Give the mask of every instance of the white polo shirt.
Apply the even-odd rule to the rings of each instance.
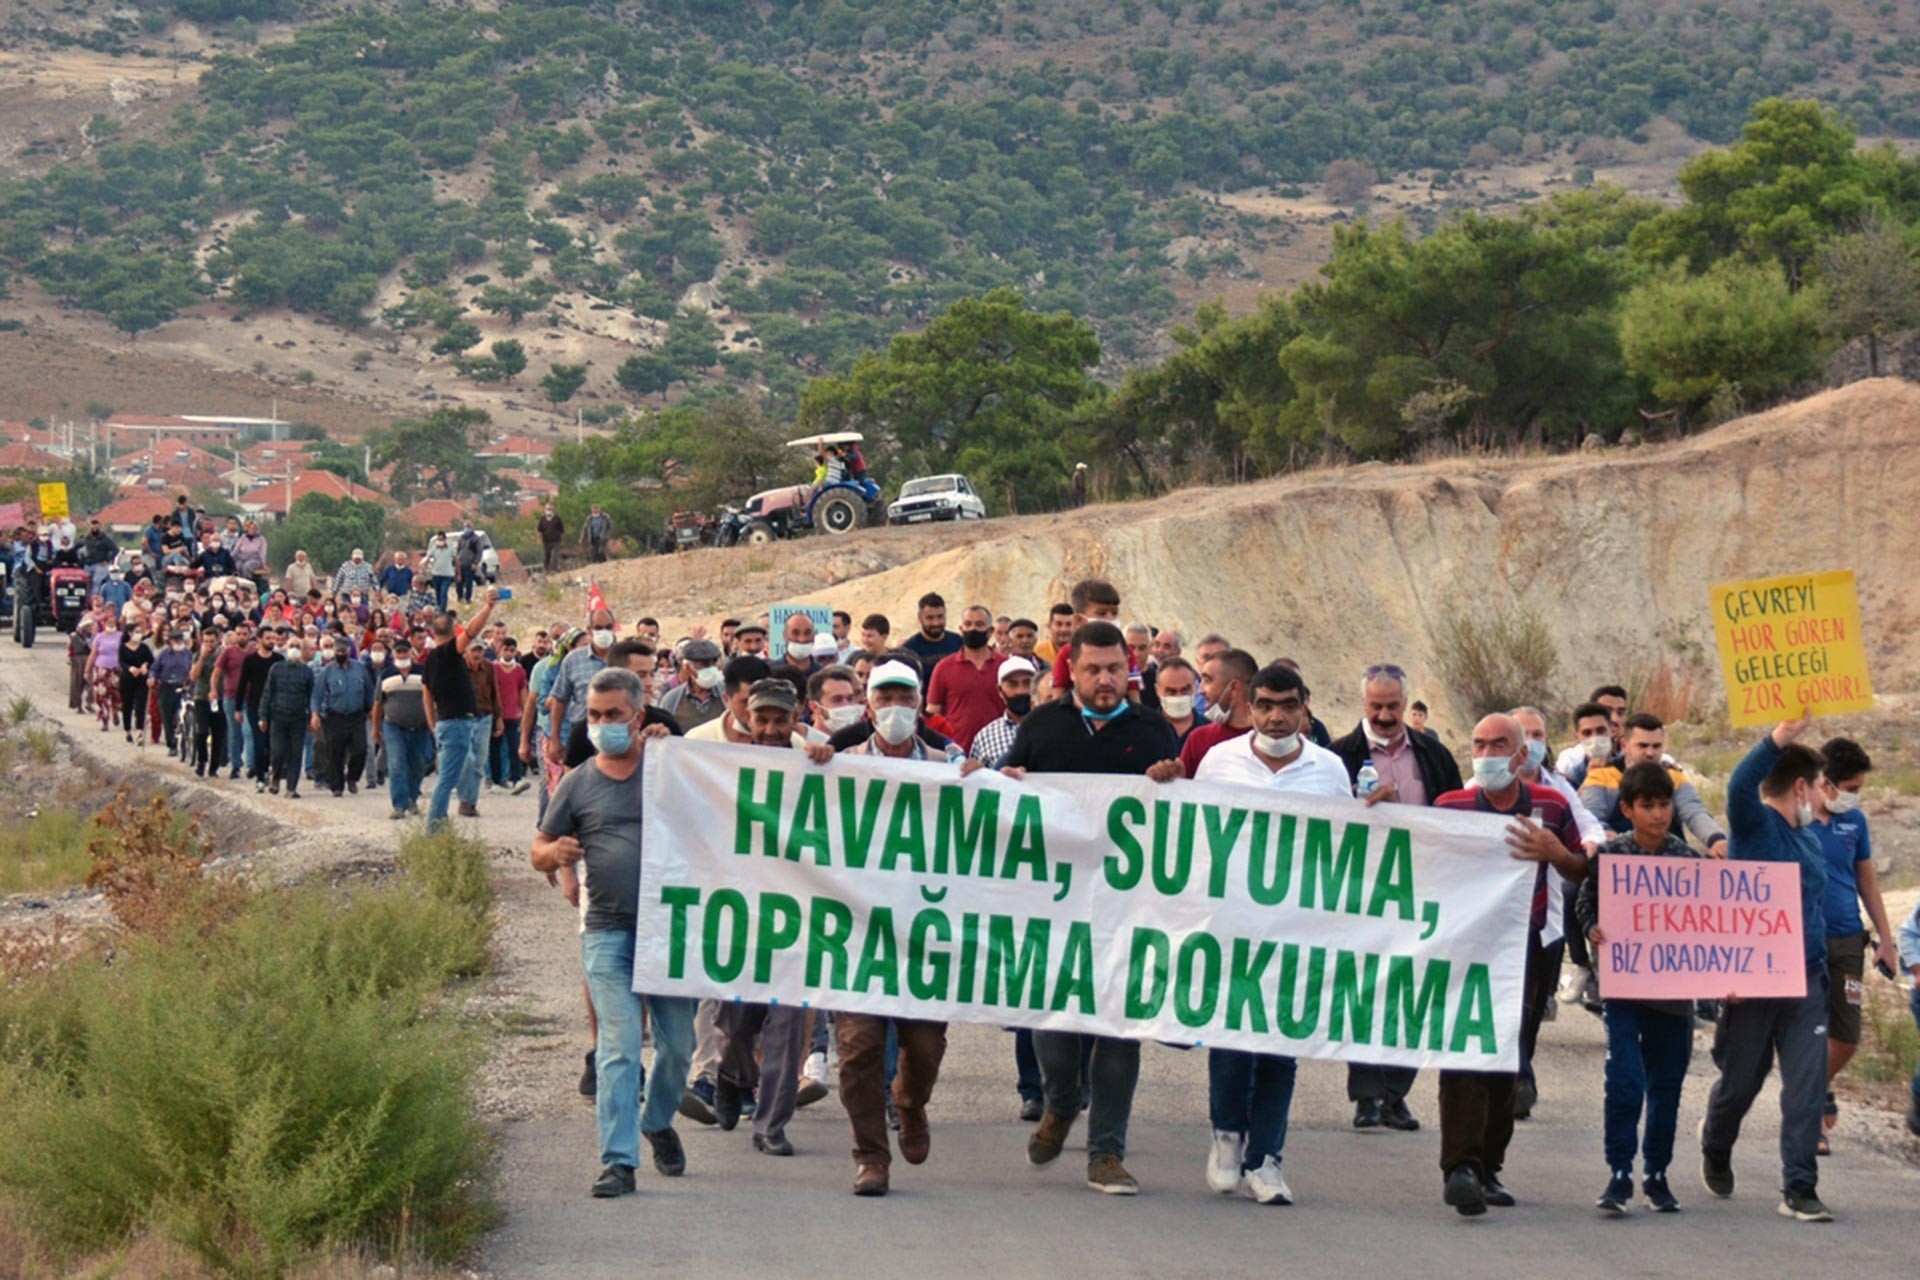
[[[1299,756],[1276,772],[1254,750],[1255,734],[1249,732],[1215,745],[1202,758],[1194,780],[1205,783],[1223,783],[1267,788],[1294,794],[1353,798],[1352,784],[1342,759],[1331,751],[1302,738]]]

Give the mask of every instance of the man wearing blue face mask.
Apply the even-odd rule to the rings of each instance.
[[[1587,859],[1570,808],[1553,788],[1525,782],[1519,772],[1530,760],[1521,726],[1511,714],[1485,716],[1474,728],[1472,739],[1476,788],[1449,791],[1433,800],[1436,808],[1501,815],[1511,818],[1506,844],[1510,856],[1537,864],[1529,918],[1522,1039],[1531,1023],[1535,1035],[1545,988],[1552,978],[1541,958],[1540,937],[1548,912],[1550,870],[1575,883],[1585,876]],[[1516,1202],[1498,1178],[1513,1131],[1519,1078],[1517,1074],[1442,1070],[1439,1088],[1443,1200],[1463,1216],[1483,1215],[1489,1206],[1508,1207]]]
[[[1173,731],[1162,715],[1142,711],[1127,698],[1130,657],[1122,632],[1109,621],[1091,621],[1075,630],[1066,655],[1071,695],[1035,708],[1023,719],[1001,768],[1016,779],[1032,772],[1134,774],[1165,782],[1183,776]],[[1026,1157],[1032,1166],[1044,1169],[1060,1157],[1080,1107],[1080,1081],[1084,1070],[1090,1085],[1087,1183],[1104,1194],[1135,1195],[1140,1188],[1123,1163],[1133,1097],[1139,1074],[1139,1041],[1098,1036],[1084,1069],[1080,1034],[1036,1030],[1033,1043],[1041,1070],[1045,1109],[1029,1140]]]
[[[632,983],[641,850],[642,792],[640,765],[645,741],[666,736],[665,726],[640,727],[646,705],[643,681],[630,670],[609,666],[592,677],[585,691],[587,733],[596,753],[590,763],[570,771],[553,794],[531,849],[531,865],[557,882],[563,869],[584,866],[582,961],[598,1020],[595,1106],[602,1171],[590,1190],[595,1198],[611,1198],[634,1192],[640,1137],[646,1137],[657,1172],[673,1178],[685,1173],[685,1152],[672,1123],[685,1087],[694,1038],[695,1000],[635,994]],[[642,1006],[652,1026],[655,1058],[641,1097]]]

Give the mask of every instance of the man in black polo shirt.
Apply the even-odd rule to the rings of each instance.
[[[434,731],[438,773],[427,811],[430,828],[445,822],[456,787],[460,797],[459,812],[464,816],[477,816],[480,754],[486,747],[493,716],[480,716],[473,681],[464,656],[468,644],[483,634],[499,593],[490,587],[480,608],[473,613],[464,629],[457,626],[452,611],[439,614],[433,621],[433,647],[428,651],[423,670],[429,725]]]
[[[1179,776],[1177,737],[1162,715],[1142,711],[1127,699],[1130,660],[1122,632],[1110,622],[1085,622],[1072,636],[1069,652],[1072,695],[1037,707],[1023,720],[1001,768],[1016,779],[1030,772],[1137,774],[1163,781]],[[1123,1166],[1126,1135],[1139,1068],[1139,1041],[1099,1036],[1087,1066],[1090,1089],[1087,1185],[1106,1194],[1137,1195],[1139,1185]],[[1044,1168],[1058,1159],[1079,1108],[1082,1038],[1078,1033],[1035,1031],[1033,1044],[1040,1064],[1046,1109],[1028,1142],[1029,1163]]]

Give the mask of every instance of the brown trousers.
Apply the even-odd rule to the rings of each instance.
[[[1500,1173],[1514,1130],[1518,1080],[1517,1074],[1442,1070],[1439,1083],[1441,1138],[1440,1165],[1444,1175],[1465,1164],[1483,1178]],[[1542,961],[1537,934],[1529,935],[1522,1023],[1537,1023],[1544,1004],[1537,987],[1556,978]]]
[[[946,1023],[838,1012],[834,1015],[840,1054],[840,1095],[850,1120],[854,1142],[852,1154],[856,1162],[889,1166],[892,1154],[886,1115],[885,1046],[889,1020],[896,1031],[899,1054],[893,1089],[894,1106],[903,1110],[924,1108],[929,1101],[946,1048]]]

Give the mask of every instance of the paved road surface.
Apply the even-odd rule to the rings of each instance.
[[[638,1274],[860,1278],[864,1267],[915,1280],[937,1277],[1339,1275],[1572,1277],[1675,1274],[1772,1276],[1816,1266],[1828,1275],[1909,1276],[1915,1267],[1920,1148],[1891,1116],[1845,1115],[1835,1158],[1824,1163],[1822,1193],[1841,1217],[1835,1226],[1806,1226],[1777,1217],[1776,1094],[1764,1093],[1734,1160],[1742,1189],[1733,1201],[1713,1201],[1699,1186],[1691,1136],[1712,1078],[1702,1035],[1685,1095],[1674,1182],[1684,1213],[1601,1221],[1590,1206],[1605,1180],[1599,1131],[1603,1042],[1596,1018],[1568,1009],[1542,1035],[1540,1108],[1517,1134],[1505,1178],[1523,1205],[1468,1222],[1440,1204],[1433,1073],[1424,1074],[1411,1104],[1430,1127],[1416,1135],[1352,1132],[1338,1064],[1303,1063],[1284,1167],[1299,1203],[1282,1209],[1209,1194],[1202,1178],[1208,1139],[1204,1056],[1155,1046],[1146,1051],[1127,1164],[1144,1186],[1139,1198],[1106,1198],[1084,1188],[1079,1138],[1051,1171],[1028,1169],[1012,1085],[1011,1036],[990,1027],[956,1027],[932,1108],[933,1159],[917,1169],[896,1161],[893,1193],[883,1201],[853,1199],[846,1118],[832,1097],[800,1114],[788,1132],[800,1154],[785,1160],[754,1154],[745,1128],[728,1134],[683,1123],[690,1172],[676,1181],[642,1169],[638,1196],[605,1203],[585,1194],[597,1168],[591,1106],[573,1092],[582,1053],[575,916],[523,860],[534,809],[529,796],[484,798],[481,820],[463,824],[499,850],[501,972],[482,1004],[501,1024],[483,1099],[501,1137],[503,1225],[485,1242],[479,1267],[493,1277],[621,1278]],[[214,788],[303,835],[283,852],[296,872],[392,845],[397,830],[378,795],[292,802],[256,797],[244,783]],[[28,653],[0,644],[0,688],[32,694],[86,751],[135,780],[163,772],[177,785],[198,785],[150,750],[142,756],[63,711],[64,655],[50,644]],[[852,1241],[881,1246],[871,1262],[850,1257]]]

